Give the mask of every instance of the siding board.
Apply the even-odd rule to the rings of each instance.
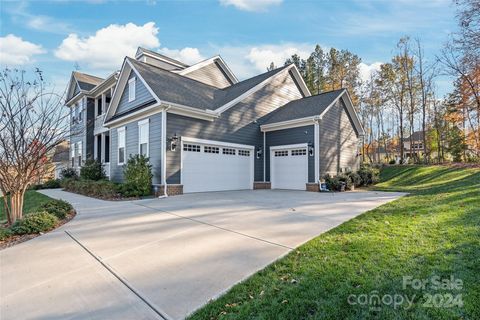
[[[216,61],[196,70],[184,75],[184,76],[201,82],[218,88],[224,88],[229,86],[232,84],[220,67]]]
[[[115,114],[120,114],[152,100],[155,100],[148,90],[133,70],[132,70],[128,78],[129,80],[136,76],[135,87],[135,98],[132,102],[128,102],[128,80],[121,97]]]

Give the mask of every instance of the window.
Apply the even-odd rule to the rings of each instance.
[[[125,137],[126,139],[125,131],[125,127],[123,127],[117,129],[118,139],[118,163],[119,165],[123,165],[125,162]]]
[[[75,122],[79,121],[79,106],[77,102],[74,107],[74,113],[73,122]]]
[[[286,150],[282,150],[284,151],[275,151],[274,155],[276,156],[274,157],[279,157],[288,156],[288,151]]]
[[[77,107],[78,111],[77,112],[77,116],[78,122],[81,122],[82,121],[83,105],[83,100],[81,100],[78,104],[77,102]]]
[[[80,142],[77,142],[77,152],[78,166],[80,167],[82,164],[82,141],[78,141]]]
[[[296,150],[291,150],[291,155],[293,156],[297,156],[306,155],[306,149],[294,149]]]
[[[222,152],[224,153],[222,154],[230,155],[234,155],[236,154],[236,150],[235,149],[227,148],[223,148]]]
[[[139,154],[148,157],[149,155],[149,119],[146,119],[138,122],[139,130]]]
[[[204,152],[207,153],[212,153],[219,154],[219,149],[218,147],[206,146],[204,148]]]
[[[128,102],[131,102],[135,100],[135,96],[136,90],[135,91],[136,77],[129,79],[128,84]]]
[[[101,115],[103,113],[102,106],[102,96],[101,96],[96,99],[97,107],[97,116]]]
[[[70,146],[71,150],[71,166],[74,167],[75,165],[75,152],[76,144],[73,144]]]
[[[238,150],[238,155],[241,156],[250,156],[250,151],[248,150]]]
[[[200,145],[188,144],[184,144],[183,149],[183,151],[196,152],[200,152]]]

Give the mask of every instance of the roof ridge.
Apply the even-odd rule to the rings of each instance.
[[[270,72],[272,72],[272,75],[269,77],[265,79],[265,80],[269,78],[279,72],[285,69],[291,65],[284,65],[284,66],[276,68],[272,70],[267,71],[256,75],[252,77],[245,79],[229,86],[221,89],[219,90],[225,91],[231,88],[239,85],[244,83],[249,80],[262,76]],[[276,72],[273,72],[274,71]]]
[[[94,75],[93,75],[82,72],[77,71],[73,71],[73,74],[77,74],[84,75],[90,77],[91,77],[99,79],[103,80],[105,79]]]

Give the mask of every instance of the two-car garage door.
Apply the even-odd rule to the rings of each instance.
[[[194,139],[188,140],[182,138],[182,158],[181,179],[185,193],[198,192],[249,189],[253,189],[254,171],[254,147],[242,145],[219,142]]]

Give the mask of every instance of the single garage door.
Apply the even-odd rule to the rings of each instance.
[[[270,153],[271,183],[273,189],[282,189],[305,190],[308,179],[308,157],[307,144],[303,145],[283,146],[270,147]]]
[[[188,140],[182,139],[182,160],[181,177],[184,193],[232,190],[252,189],[254,176],[254,147],[213,141],[199,140]]]

